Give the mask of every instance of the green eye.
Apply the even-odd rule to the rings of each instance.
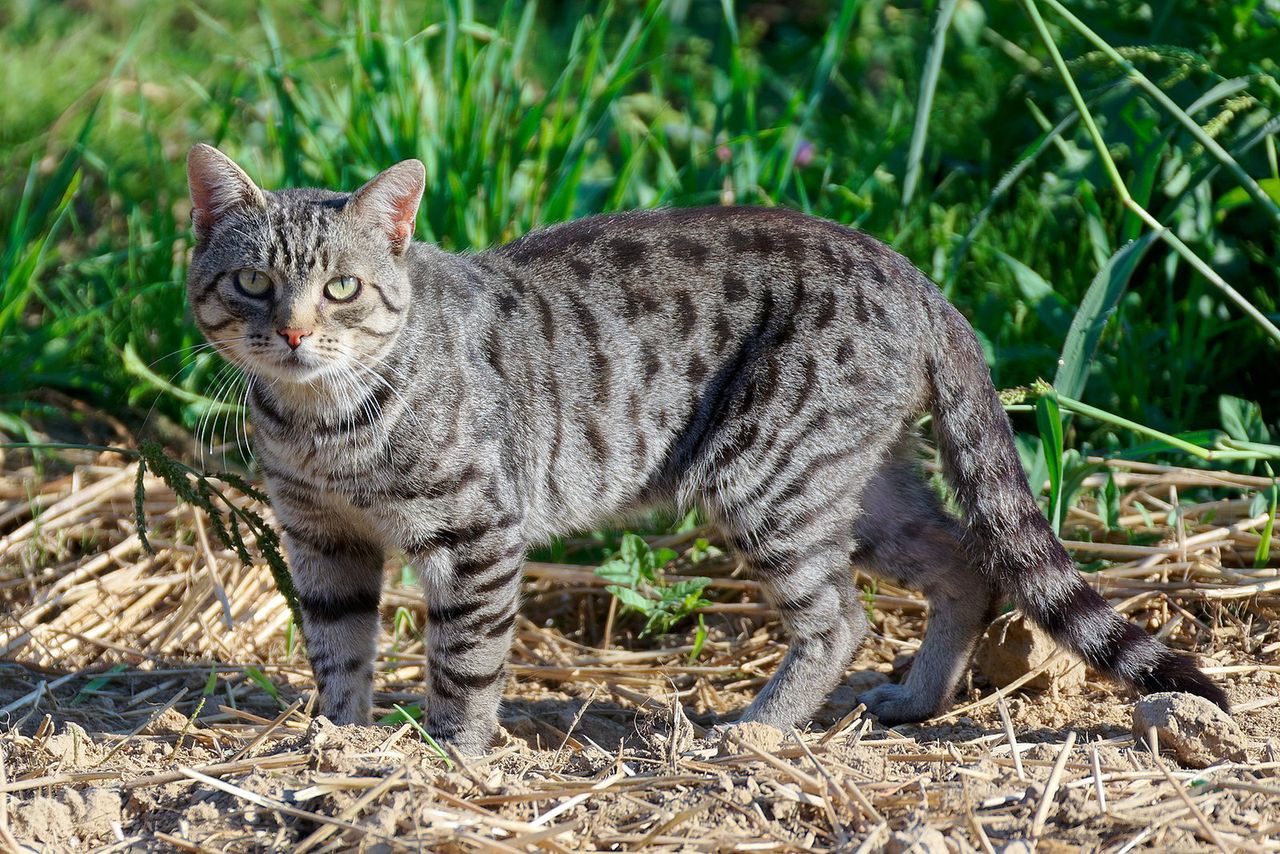
[[[272,287],[272,282],[266,274],[255,270],[243,269],[233,273],[233,282],[237,289],[248,296],[260,297],[266,294]]]
[[[326,296],[333,301],[342,302],[351,300],[359,293],[361,285],[360,280],[353,276],[342,276],[329,281],[325,286],[324,291]]]

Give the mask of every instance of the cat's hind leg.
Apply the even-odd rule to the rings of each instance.
[[[868,485],[863,512],[854,527],[857,544],[852,556],[855,567],[923,592],[930,603],[926,633],[905,680],[900,684],[880,685],[858,698],[885,724],[921,721],[945,711],[952,703],[957,684],[965,672],[978,640],[990,620],[996,597],[987,579],[967,561],[960,542],[961,523],[947,512],[914,462],[905,454],[891,458]]]
[[[742,715],[741,720],[766,723],[784,729],[807,721],[832,689],[841,682],[867,630],[867,619],[854,584],[848,556],[853,545],[851,520],[856,510],[856,495],[836,485],[819,488],[810,480],[802,491],[789,488],[784,477],[772,487],[760,487],[769,493],[782,492],[755,502],[756,495],[739,496],[739,503],[725,503],[723,492],[708,501],[708,510],[724,532],[728,545],[761,584],[765,598],[778,612],[790,646],[777,671]]]

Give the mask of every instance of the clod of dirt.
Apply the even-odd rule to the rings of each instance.
[[[62,790],[56,797],[37,796],[25,803],[19,805],[14,814],[15,824],[19,837],[24,833],[42,843],[65,843],[107,838],[112,832],[112,824],[123,821],[121,795],[102,788],[92,787],[82,792],[70,788]]]
[[[148,722],[141,732],[146,735],[164,735],[182,732],[189,725],[189,719],[174,708],[165,710],[154,719]]]
[[[779,749],[785,736],[781,730],[767,724],[756,722],[747,722],[730,726],[723,732],[719,746],[719,756],[743,755],[752,753],[745,745],[749,745],[766,754],[775,754]]]
[[[884,849],[887,854],[951,854],[946,839],[940,831],[934,828],[926,826],[920,826],[906,830],[894,832],[889,838]]]
[[[990,626],[980,645],[975,662],[980,672],[994,685],[1002,687],[1037,669],[1060,651],[1060,647],[1046,632],[1022,616],[999,619]],[[1025,687],[1034,690],[1048,690],[1051,685],[1060,688],[1084,685],[1085,679],[1085,666],[1081,661],[1070,655],[1063,655],[1042,673],[1025,683]]]
[[[64,803],[52,797],[36,796],[27,803],[20,806],[14,811],[15,832],[21,838],[24,834],[42,843],[53,843],[64,842],[71,836],[74,826],[70,808]]]
[[[1179,762],[1186,767],[1203,768],[1219,760],[1247,761],[1246,739],[1236,723],[1224,712],[1211,702],[1198,696],[1184,693],[1166,692],[1146,695],[1135,704],[1133,712],[1133,732],[1135,739],[1145,740],[1149,728],[1156,727],[1159,747],[1171,749]]]
[[[44,749],[53,757],[60,760],[65,766],[78,767],[96,763],[101,757],[102,752],[95,742],[93,737],[81,726],[73,722],[66,722],[63,731],[47,738],[43,744]]]
[[[77,810],[73,804],[73,811],[81,833],[93,837],[104,837],[112,832],[112,824],[122,822],[122,800],[120,794],[104,788],[91,787],[83,791],[82,810]]]

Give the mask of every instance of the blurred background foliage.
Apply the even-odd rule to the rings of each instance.
[[[1073,0],[1068,5],[1096,40],[1044,0],[1032,9],[1028,0],[709,2],[702,0],[513,3],[475,2],[45,2],[10,0],[0,15],[0,428],[18,436],[86,404],[138,430],[148,417],[188,428],[231,410],[236,396],[190,323],[182,285],[190,237],[183,157],[195,140],[217,144],[267,187],[309,185],[352,188],[398,159],[419,157],[430,175],[417,235],[454,250],[485,248],[541,225],[606,210],[728,202],[789,206],[864,229],[896,247],[936,280],[980,330],[999,387],[1052,379],[1066,357],[1083,376],[1075,396],[1116,416],[1207,445],[1221,429],[1258,443],[1280,436],[1279,347],[1258,318],[1280,324],[1280,184],[1274,136],[1280,128],[1280,4],[1273,0]],[[1150,453],[1146,438],[1105,419],[1076,417],[1067,428],[1066,445],[1083,450]],[[1117,260],[1126,243],[1151,232],[1134,205],[1162,223],[1209,271],[1234,287],[1256,318],[1165,241],[1148,240]],[[1116,168],[1108,170],[1050,48],[1059,50]],[[1067,340],[1072,321],[1102,330],[1095,349]],[[1173,112],[1141,85],[1141,75],[1180,107]],[[1035,419],[1016,414],[1031,449]],[[1118,177],[1134,201],[1126,207],[1116,189]]]

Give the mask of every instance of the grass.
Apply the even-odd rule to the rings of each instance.
[[[9,238],[0,261],[0,358],[17,367],[0,378],[0,428],[17,435],[66,411],[46,393],[52,389],[117,415],[140,432],[150,411],[192,430],[205,418],[214,434],[234,432],[216,357],[193,349],[201,341],[186,316],[182,284],[189,238],[181,156],[195,139],[220,144],[266,186],[355,186],[397,159],[419,156],[430,174],[418,234],[451,249],[481,248],[549,222],[628,207],[734,202],[787,205],[864,228],[891,243],[937,279],[978,328],[1001,386],[1052,378],[1062,394],[1165,434],[1224,428],[1217,414],[1223,394],[1255,402],[1276,434],[1280,392],[1270,377],[1280,296],[1280,185],[1274,138],[1280,119],[1274,52],[1275,16],[1264,4],[1182,1],[1153,10],[1137,3],[963,2],[901,6],[885,2],[818,4],[771,19],[753,4],[580,3],[541,8],[528,4],[386,4],[364,1],[342,7],[303,3],[189,5],[155,14],[139,3],[120,16],[18,6],[0,19],[0,47],[13,95],[5,105],[0,226]],[[1145,440],[1097,419],[1072,418],[1064,440],[1078,450],[1123,453]],[[1032,419],[1018,420],[1031,447],[1039,440]],[[52,53],[48,74],[34,71]]]

